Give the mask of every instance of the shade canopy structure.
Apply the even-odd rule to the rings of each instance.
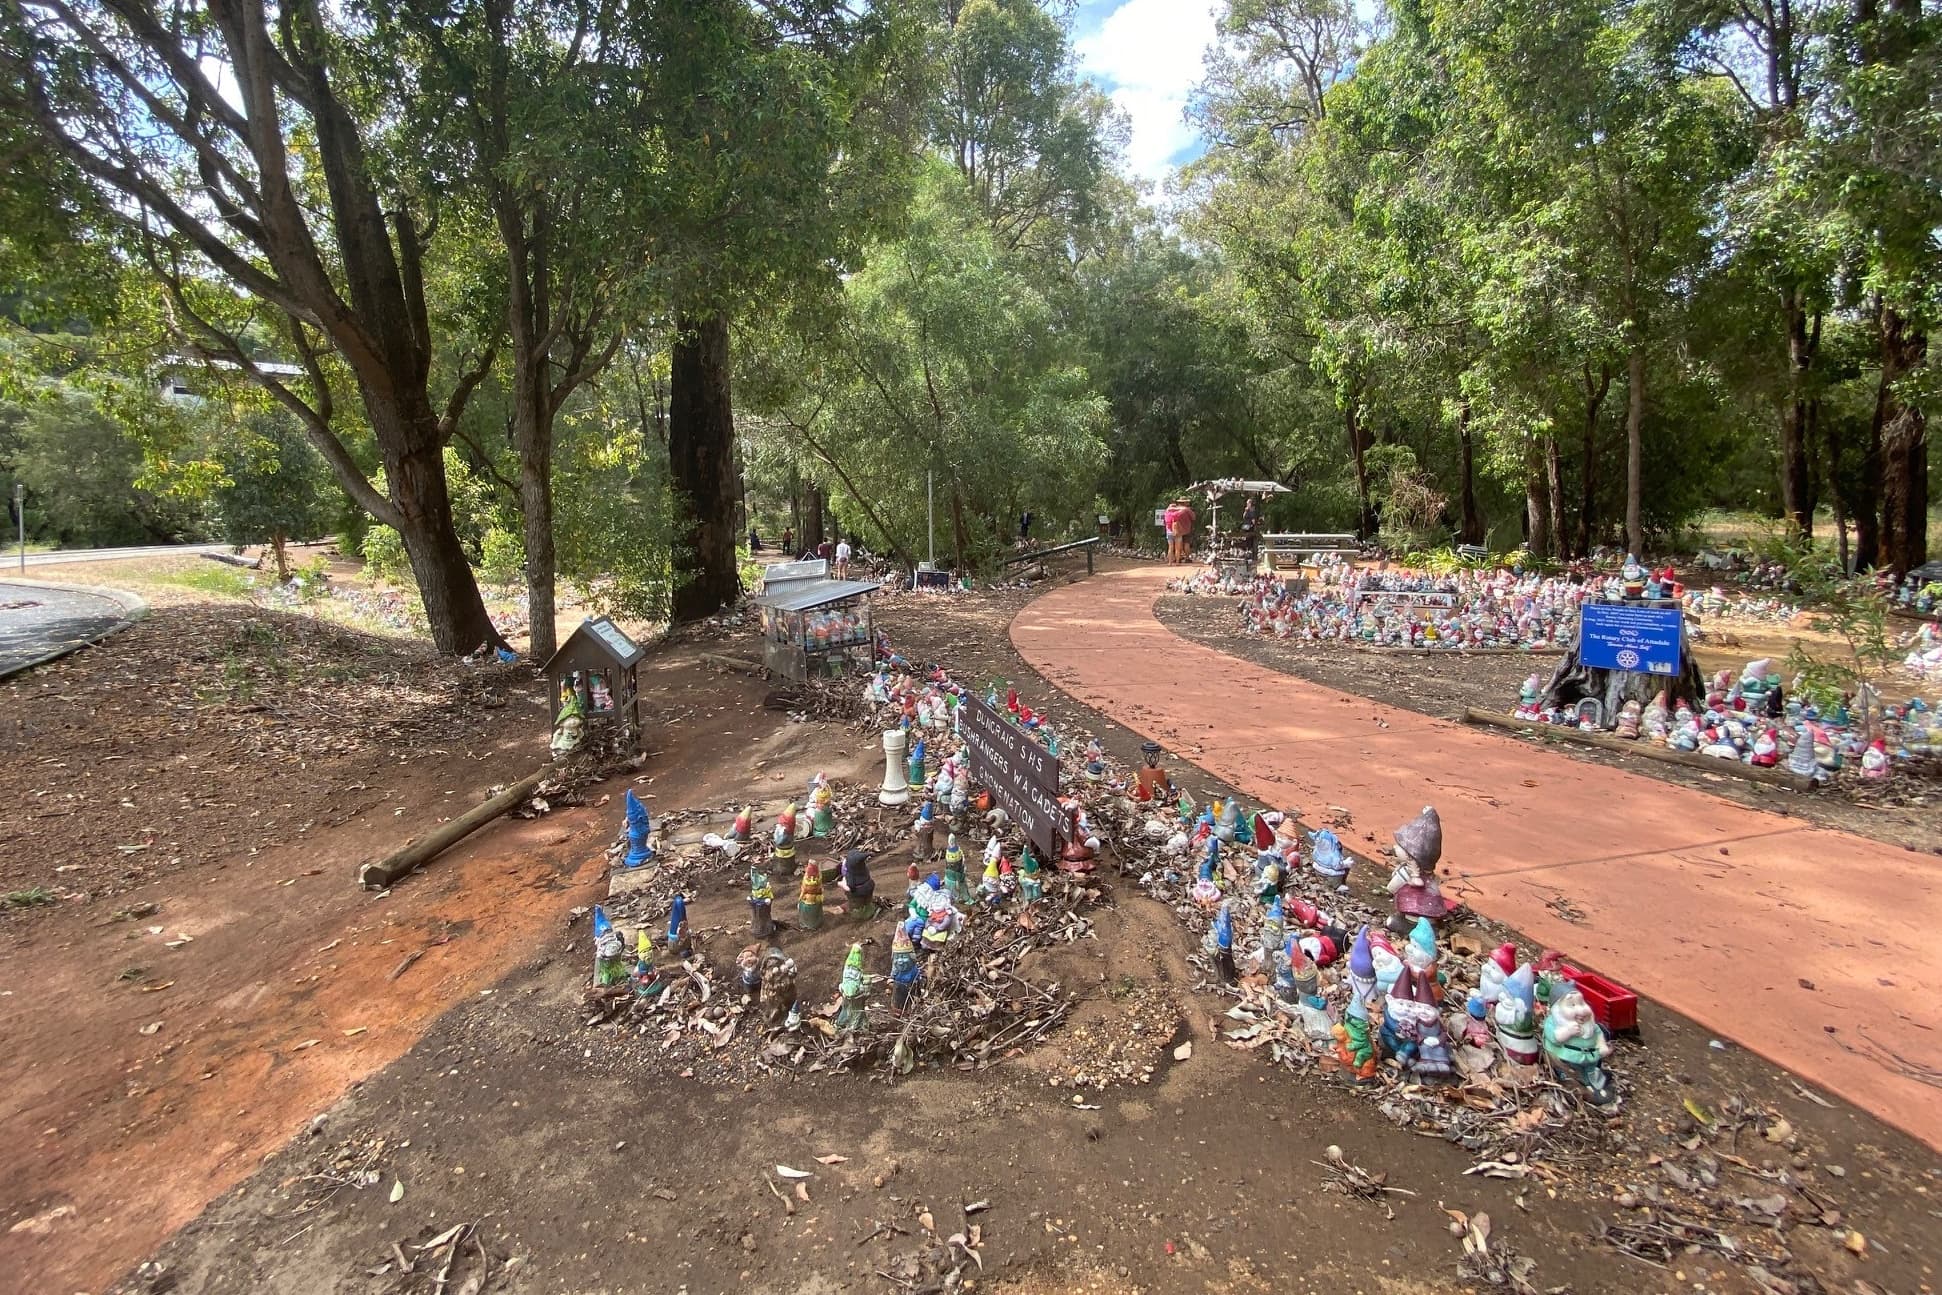
[[[1187,488],[1185,493],[1205,495],[1213,506],[1209,541],[1217,544],[1219,533],[1219,501],[1227,494],[1260,495],[1291,494],[1292,490],[1281,483],[1269,480],[1251,480],[1236,478],[1224,478],[1198,482]]]

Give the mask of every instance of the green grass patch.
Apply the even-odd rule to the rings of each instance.
[[[186,566],[156,572],[151,578],[158,583],[191,589],[224,598],[248,599],[257,586],[251,573],[238,568],[220,564],[204,564],[197,566]]]
[[[0,898],[0,903],[9,908],[25,908],[55,904],[57,897],[53,892],[44,886],[36,886],[30,888],[9,892]]]

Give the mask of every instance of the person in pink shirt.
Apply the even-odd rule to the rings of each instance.
[[[1170,562],[1183,563],[1187,561],[1195,515],[1185,498],[1176,498],[1163,514],[1163,519],[1168,538],[1168,556]]]

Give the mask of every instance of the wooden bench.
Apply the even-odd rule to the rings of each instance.
[[[1007,566],[1049,557],[1076,550],[1083,550],[1089,575],[1094,573],[1094,550],[1100,542],[1099,537],[1090,537],[1053,546],[1027,549],[1015,554],[1000,559],[1000,566]]]
[[[1473,561],[1485,561],[1489,555],[1487,548],[1483,545],[1469,544],[1457,544],[1454,550],[1458,557]]]

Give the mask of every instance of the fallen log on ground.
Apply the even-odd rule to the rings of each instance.
[[[481,804],[383,859],[362,865],[358,874],[359,883],[367,889],[387,888],[475,831],[520,805],[533,795],[552,768],[549,764]]]
[[[262,557],[260,553],[256,558],[252,559],[240,554],[213,552],[202,552],[201,557],[224,564],[252,570],[261,569]]]
[[[1499,727],[1649,758],[1711,772],[1779,786],[1798,791],[1812,791],[1816,784],[1781,767],[1760,768],[1721,758],[1668,749],[1640,739],[1622,739],[1606,733],[1588,733],[1571,726],[1529,721],[1475,708],[1466,708],[1460,718],[1467,723]]]

